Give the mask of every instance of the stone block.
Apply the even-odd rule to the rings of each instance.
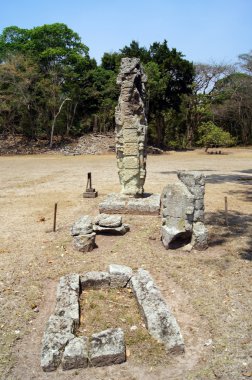
[[[84,235],[92,233],[93,229],[93,222],[91,217],[87,215],[83,216],[79,219],[79,220],[74,223],[71,229],[71,235],[73,236]]]
[[[195,210],[193,220],[195,222],[204,222],[204,210],[200,209],[202,210]]]
[[[80,275],[80,279],[82,292],[85,288],[92,288],[96,289],[101,288],[106,288],[110,287],[111,278],[108,272],[104,272],[93,271],[83,274],[85,275]]]
[[[68,318],[72,320],[74,325],[74,329],[79,326],[79,306],[80,284],[80,278],[78,274],[72,274],[61,277],[57,288],[56,299],[55,315]]]
[[[94,224],[98,225],[102,227],[108,227],[113,228],[120,227],[122,224],[122,217],[119,215],[114,215],[102,213],[95,218],[94,223]]]
[[[121,328],[115,329],[109,329],[92,335],[90,347],[90,360],[91,366],[97,367],[110,365],[114,364],[118,364],[122,363],[126,361],[126,354],[124,338],[124,334]]]
[[[123,139],[125,143],[134,143],[138,141],[138,138],[137,129],[133,129],[125,128],[123,130]]]
[[[200,250],[204,250],[208,248],[208,233],[207,229],[203,223],[202,222],[201,222],[194,223],[193,228],[192,244],[195,249]]]
[[[137,142],[135,143],[131,143],[127,142],[127,144],[125,141],[124,146],[124,156],[139,156],[139,146]],[[137,159],[136,163],[139,167],[139,162]],[[126,163],[124,166],[126,167]],[[134,169],[136,166],[135,164]]]
[[[111,264],[108,268],[108,274],[109,272],[111,278],[110,287],[113,288],[122,288],[126,287],[129,281],[133,274],[133,272],[131,268],[125,265]]]
[[[140,311],[142,314],[149,332],[157,341],[164,344],[167,351],[170,352],[184,352],[184,342],[177,322],[175,318],[172,314],[168,306],[162,297],[159,290],[155,284],[153,279],[148,272],[142,269],[139,269],[136,275],[133,276],[130,281],[132,289],[138,303]]]
[[[160,209],[160,194],[153,194],[137,198],[130,197],[126,195],[122,194],[109,194],[106,199],[104,199],[102,203],[99,204],[99,211],[101,212],[115,214],[115,213],[126,214],[151,215],[159,215]]]
[[[41,366],[44,372],[48,372],[56,370],[60,363],[62,357],[63,351],[68,342],[74,338],[73,332],[74,328],[73,320],[69,318],[52,315],[49,319],[47,323],[45,332],[42,341],[41,362]]]
[[[82,235],[74,236],[74,246],[78,251],[83,252],[89,252],[93,250],[96,246],[95,242],[96,234],[97,233],[93,232],[92,233],[84,235],[84,234]]]
[[[128,156],[124,157],[123,162],[124,168],[126,172],[126,169],[137,169],[137,175],[139,171],[139,158],[137,157],[131,156],[127,157]],[[130,170],[129,174],[131,178],[132,175],[132,172]],[[124,179],[126,176],[127,175],[123,175]],[[133,175],[135,175],[134,173]]]
[[[63,370],[68,370],[82,368],[86,368],[88,365],[88,338],[86,337],[76,337],[70,341],[66,346],[63,354],[62,361],[62,366]]]
[[[119,227],[103,227],[99,225],[94,225],[93,227],[94,231],[98,234],[118,235],[123,235],[127,233],[130,229],[129,225],[127,224],[123,224]]]
[[[194,197],[188,190],[186,186],[181,183],[171,184],[166,186],[163,191],[162,195],[162,199],[165,199],[165,204],[163,208],[163,213],[164,217],[169,216],[176,218],[184,218],[190,211],[193,215],[194,207]]]

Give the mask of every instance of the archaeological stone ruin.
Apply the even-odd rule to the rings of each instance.
[[[85,289],[116,288],[130,287],[135,296],[146,326],[149,332],[159,343],[163,344],[167,352],[184,352],[184,342],[177,322],[148,271],[141,269],[133,273],[132,268],[122,265],[110,264],[107,272],[87,272],[82,275],[76,274],[71,274],[61,277],[57,289],[55,310],[48,320],[42,341],[41,366],[45,372],[55,371],[61,365],[63,370],[91,367],[96,367],[122,363],[126,361],[126,344],[123,331],[120,327],[110,328],[94,334],[90,337],[86,336],[76,336],[76,332],[80,322],[80,308],[79,299],[80,295]]]
[[[147,143],[147,122],[145,110],[145,84],[147,79],[140,62],[140,58],[122,58],[120,70],[116,83],[120,86],[120,94],[117,106],[115,110],[116,132],[116,154],[119,179],[121,186],[121,194],[110,194],[99,204],[99,211],[105,213],[146,214],[159,214],[160,208],[160,194],[148,194],[144,193],[144,186],[146,175]]]
[[[115,112],[116,130],[116,152],[119,177],[121,185],[121,193],[132,196],[141,196],[144,192],[144,185],[146,174],[146,164],[147,124],[144,103],[146,77],[140,62],[140,58],[123,58],[121,62],[120,72],[117,78],[117,84],[120,85],[120,95],[117,107]]]
[[[200,250],[206,249],[208,245],[207,241],[208,237],[207,229],[204,224],[204,204],[205,182],[205,178],[203,174],[198,172],[191,172],[181,171],[177,173],[179,182],[167,185],[164,189],[162,195],[162,216],[161,239],[166,249],[185,245],[189,250],[193,248]]]

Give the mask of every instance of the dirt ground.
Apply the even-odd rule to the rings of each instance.
[[[252,377],[252,268],[252,205],[252,149],[226,149],[223,155],[208,155],[199,150],[188,152],[173,152],[159,156],[148,156],[145,192],[161,192],[165,185],[176,180],[176,170],[202,170],[207,176],[205,203],[206,221],[209,231],[209,248],[204,252],[176,250],[165,250],[161,245],[159,233],[161,218],[152,216],[124,216],[124,221],[130,224],[132,230],[124,236],[97,236],[98,248],[86,254],[74,251],[69,227],[83,214],[94,215],[98,213],[98,204],[108,193],[120,191],[114,155],[81,156],[45,155],[0,157],[0,270],[0,335],[0,378],[5,379],[61,379],[128,380],[207,379],[240,380]],[[47,319],[53,311],[55,303],[55,290],[60,276],[72,272],[82,273],[92,270],[105,270],[109,263],[125,264],[135,269],[142,267],[148,270],[155,279],[178,321],[185,341],[186,354],[175,356],[161,355],[140,344],[130,352],[127,362],[121,365],[64,372],[60,369],[53,373],[43,373],[40,367],[41,340]],[[86,174],[92,172],[94,187],[100,192],[97,199],[82,199],[82,193],[86,184]],[[52,232],[54,202],[58,202],[57,232]],[[228,226],[225,225],[224,196],[228,198]],[[120,326],[120,321],[115,321],[115,327]]]

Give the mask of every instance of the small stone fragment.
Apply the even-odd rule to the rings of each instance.
[[[81,287],[82,291],[86,288],[90,288],[91,287],[95,289],[100,288],[106,288],[110,286],[111,278],[109,273],[105,272],[91,271],[91,272],[84,273],[86,274],[80,276]]]
[[[93,222],[91,217],[87,215],[83,216],[82,216],[79,220],[74,223],[71,229],[71,235],[74,236],[90,234],[93,232]]]
[[[93,232],[85,235],[82,235],[74,236],[74,245],[77,250],[81,252],[89,252],[93,250],[96,246],[95,242],[96,234],[97,233]]]
[[[133,272],[131,268],[127,266],[114,264],[110,264],[112,265],[109,265],[108,270],[109,273],[111,278],[111,282],[110,284],[111,288],[121,288],[126,287],[129,281],[132,276]]]
[[[115,329],[109,329],[96,334],[93,334],[92,337],[90,349],[90,358],[91,366],[97,367],[110,365],[114,364],[118,364],[122,363],[126,361],[126,354],[123,329],[117,328]]]
[[[86,337],[76,337],[69,342],[65,348],[62,360],[62,366],[63,370],[67,370],[81,368],[86,368],[88,365],[88,338]]]

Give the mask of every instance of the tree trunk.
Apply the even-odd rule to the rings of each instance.
[[[62,102],[57,113],[55,114],[54,112],[54,115],[51,128],[50,142],[49,147],[52,148],[53,143],[53,139],[55,126],[56,120],[60,113],[65,102],[70,100],[72,99],[66,98],[62,101]]]

